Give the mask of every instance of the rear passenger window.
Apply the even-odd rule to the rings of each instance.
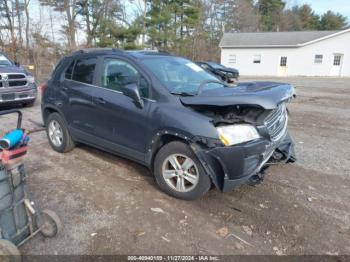
[[[74,64],[75,61],[73,61],[67,69],[65,73],[65,78],[67,79],[71,79],[72,77],[72,75]]]
[[[72,79],[79,82],[90,84],[94,83],[93,82],[94,73],[97,60],[96,58],[86,58],[84,59],[79,59],[77,60],[73,71],[73,75]]]

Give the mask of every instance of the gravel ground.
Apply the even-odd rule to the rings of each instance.
[[[293,83],[299,96],[290,105],[290,132],[295,140],[298,160],[295,164],[274,166],[270,169],[264,182],[256,187],[243,186],[232,192],[223,194],[214,189],[200,200],[189,202],[177,200],[160,192],[148,170],[142,166],[87,146],[80,146],[70,153],[58,154],[49,147],[45,133],[33,134],[29,154],[26,160],[29,189],[37,209],[49,208],[57,212],[64,226],[62,232],[56,238],[46,239],[39,235],[19,248],[23,254],[218,254],[346,254],[350,253],[350,79],[292,78],[273,80]],[[41,121],[39,101],[34,107],[23,109],[25,127],[33,126],[29,119]],[[15,126],[14,117],[0,117],[0,132]]]

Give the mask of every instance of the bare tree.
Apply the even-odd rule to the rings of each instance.
[[[5,18],[7,23],[6,22],[5,28],[9,30],[10,34],[11,47],[12,55],[14,60],[17,60],[17,39],[15,34],[14,15],[12,2],[8,0],[2,0],[2,4],[1,8],[3,12],[3,14]]]
[[[108,19],[116,21],[121,21],[129,26],[130,25],[125,17],[125,13],[121,4],[120,0],[81,0],[76,2],[77,10],[77,14],[81,15],[86,24],[87,46],[90,47],[96,44],[96,40],[98,32],[98,29],[101,24],[103,20],[108,20]]]
[[[148,9],[147,0],[135,0],[131,2],[134,3],[135,7],[135,12],[136,17],[140,20],[141,26],[141,42],[142,46],[144,46],[146,41],[146,35],[147,27],[146,20]]]
[[[23,43],[22,30],[22,19],[23,3],[18,0],[15,0],[15,6],[17,19],[17,23],[19,39],[19,47],[22,47]]]
[[[26,18],[26,24],[25,31],[26,43],[27,61],[28,65],[30,62],[30,34],[29,29],[30,31],[30,23],[29,6],[30,0],[24,0],[24,10]]]
[[[39,0],[42,5],[51,7],[56,11],[64,13],[67,20],[67,24],[63,27],[63,31],[66,33],[68,44],[69,50],[73,50],[76,49],[76,32],[77,4],[77,0]]]

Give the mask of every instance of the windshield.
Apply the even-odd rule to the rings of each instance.
[[[11,66],[12,64],[10,60],[5,57],[5,56],[0,54],[0,67],[2,67]]]
[[[222,65],[218,64],[214,62],[206,62],[215,69],[223,69],[226,68]]]
[[[176,94],[182,94],[193,95],[197,93],[199,86],[206,81],[210,82],[203,85],[203,90],[207,89],[211,89],[224,88],[226,85],[219,83],[218,79],[209,73],[208,73],[196,64],[186,59],[177,57],[153,57],[142,60],[142,62],[148,69],[154,73],[154,74],[171,93]],[[213,83],[209,81],[217,82],[218,83]]]

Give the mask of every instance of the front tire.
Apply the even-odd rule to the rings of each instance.
[[[57,113],[53,113],[48,116],[46,123],[46,130],[48,139],[51,146],[54,150],[60,153],[65,153],[70,151],[74,149],[75,145],[75,144],[70,135],[66,126],[64,119]]]
[[[187,200],[193,200],[199,198],[209,191],[211,185],[211,181],[208,175],[206,174],[204,169],[194,153],[188,145],[179,141],[175,141],[167,144],[160,149],[155,158],[154,165],[154,173],[156,181],[160,188],[167,194],[180,199]]]

